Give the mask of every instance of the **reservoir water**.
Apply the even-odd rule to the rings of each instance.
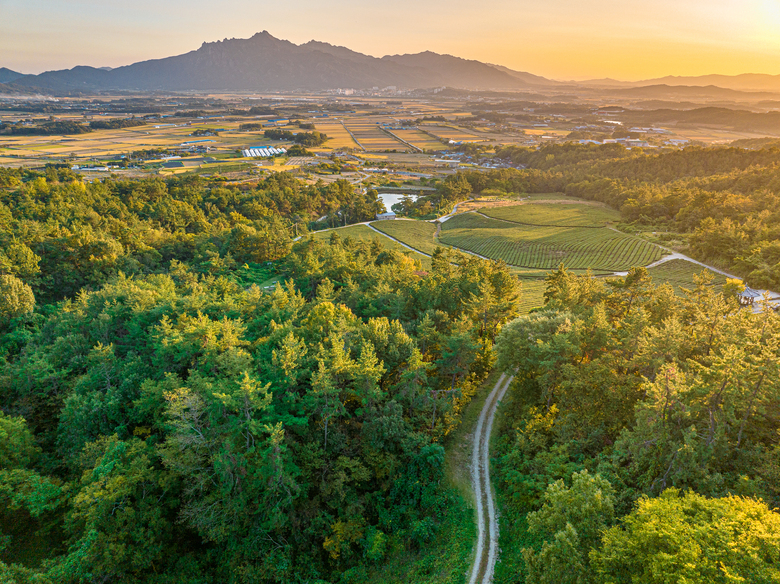
[[[385,206],[387,212],[392,211],[392,206],[400,202],[406,195],[405,193],[378,193],[378,196]],[[417,200],[418,196],[410,193],[409,195],[413,200]]]

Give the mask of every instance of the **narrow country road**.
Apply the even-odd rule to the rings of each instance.
[[[499,530],[496,509],[490,480],[489,455],[489,442],[498,402],[502,399],[514,377],[502,374],[485,402],[478,421],[474,436],[471,467],[472,485],[474,490],[477,509],[478,536],[475,557],[470,573],[469,584],[487,584],[492,583],[495,565],[498,557],[498,542]]]

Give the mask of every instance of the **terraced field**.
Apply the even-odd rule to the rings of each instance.
[[[553,269],[562,263],[568,268],[579,269],[591,268],[595,271],[622,271],[634,266],[647,265],[659,259],[663,254],[661,248],[638,238],[604,228],[531,226],[505,222],[472,213],[454,216],[443,224],[440,238],[443,243],[462,248],[492,259],[500,259],[514,266],[539,269]]]
[[[513,206],[489,207],[478,210],[483,214],[498,219],[515,222],[526,225],[580,227],[602,227],[611,222],[616,222],[620,220],[620,213],[613,209],[594,205],[580,204],[555,204],[533,203]]]
[[[375,241],[385,249],[393,249],[408,254],[414,259],[420,261],[424,269],[430,269],[430,258],[424,255],[412,251],[388,238],[378,234],[366,225],[354,225],[330,230],[315,232],[312,234],[315,239],[323,241],[328,241],[332,233],[336,233],[343,239],[350,237],[356,240],[362,240],[371,242]]]
[[[434,234],[436,229],[434,224],[422,221],[396,220],[371,222],[372,227],[424,253],[431,255],[438,245],[434,238]]]
[[[674,259],[649,269],[648,272],[651,276],[655,284],[659,284],[663,282],[667,282],[675,288],[675,291],[679,293],[681,288],[692,289],[695,287],[694,276],[706,272],[713,276],[712,285],[718,289],[726,283],[726,277],[703,267],[681,259]]]

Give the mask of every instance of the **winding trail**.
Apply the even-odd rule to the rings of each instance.
[[[486,400],[479,417],[474,437],[471,467],[471,475],[477,508],[478,537],[475,557],[470,573],[469,584],[490,584],[493,579],[494,571],[499,552],[498,545],[499,530],[497,514],[490,480],[489,455],[489,443],[498,402],[502,399],[514,377],[502,374]]]

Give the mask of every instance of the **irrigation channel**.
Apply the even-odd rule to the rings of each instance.
[[[498,546],[499,530],[497,512],[490,480],[490,466],[489,445],[492,428],[498,403],[502,400],[514,377],[502,374],[485,402],[477,423],[473,444],[471,467],[472,486],[474,490],[477,508],[478,537],[475,557],[470,573],[469,584],[490,584],[493,580],[494,571],[499,551]]]

